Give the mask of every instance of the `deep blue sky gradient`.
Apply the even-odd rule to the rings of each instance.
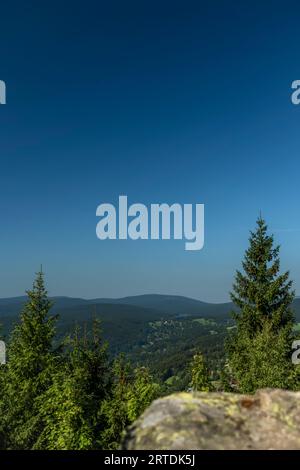
[[[296,290],[300,293],[300,220],[299,213],[300,137],[300,108],[292,105],[290,99],[292,81],[300,78],[300,7],[297,1],[126,1],[62,1],[42,1],[11,1],[1,5],[0,45],[0,78],[7,83],[7,106],[0,106],[0,254],[0,297],[20,295],[30,286],[35,272],[42,262],[46,274],[50,294],[89,297],[111,297],[153,292],[185,295],[216,302],[227,300],[235,269],[239,267],[251,228],[261,210],[277,240],[281,244],[282,269],[290,269]],[[204,203],[206,207],[206,236],[204,249],[199,252],[186,252],[182,241],[99,241],[95,234],[97,205],[103,202],[117,203],[118,194],[127,194],[130,202]]]

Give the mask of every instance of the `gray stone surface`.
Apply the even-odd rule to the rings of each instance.
[[[300,449],[300,392],[266,389],[249,396],[229,393],[181,393],[168,396],[155,401],[128,430],[122,444],[123,449],[169,450],[224,449]]]

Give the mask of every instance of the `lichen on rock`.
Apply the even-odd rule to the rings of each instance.
[[[275,389],[266,389],[258,391],[255,395],[241,395],[237,394],[204,392],[200,393],[178,393],[156,400],[128,430],[123,440],[122,448],[129,450],[203,450],[213,449],[217,450],[244,449],[300,449],[300,392],[293,392]]]

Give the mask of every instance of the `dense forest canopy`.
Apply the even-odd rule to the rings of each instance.
[[[279,249],[268,231],[264,220],[259,217],[255,231],[251,233],[241,271],[237,271],[232,292],[232,304],[216,306],[178,297],[169,297],[162,310],[157,307],[167,300],[161,296],[146,296],[143,300],[146,306],[139,305],[141,299],[135,298],[136,305],[131,305],[129,299],[108,303],[106,299],[91,301],[61,298],[56,299],[63,314],[58,315],[57,308],[46,292],[43,272],[38,272],[32,289],[28,291],[26,297],[9,302],[3,298],[0,302],[0,312],[7,311],[1,318],[4,325],[3,334],[7,348],[7,363],[0,366],[0,412],[2,417],[0,425],[0,448],[8,449],[118,449],[124,431],[145,409],[155,398],[181,389],[190,392],[220,390],[251,393],[262,387],[273,387],[300,390],[300,368],[292,363],[292,343],[296,336],[298,328],[293,307],[297,305],[288,272],[280,273]],[[15,312],[20,309],[17,323]],[[228,306],[233,310],[230,317]],[[186,310],[181,306],[185,302]]]

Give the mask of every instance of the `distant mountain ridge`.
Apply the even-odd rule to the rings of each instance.
[[[74,331],[75,325],[81,326],[88,325],[88,330],[92,320],[95,316],[101,320],[104,339],[108,340],[112,355],[124,352],[134,356],[139,360],[152,343],[153,337],[153,325],[160,325],[160,334],[165,334],[163,325],[177,324],[177,331],[181,331],[179,325],[185,325],[186,330],[175,339],[168,340],[168,353],[172,359],[172,354],[182,355],[186,356],[195,338],[195,333],[204,348],[209,347],[215,350],[223,340],[221,335],[213,335],[205,329],[205,324],[197,322],[192,330],[188,330],[189,326],[201,318],[210,320],[217,326],[209,328],[225,334],[228,326],[232,324],[230,313],[234,307],[232,303],[213,304],[181,296],[149,294],[113,299],[106,298],[90,299],[84,299],[60,296],[51,298],[54,304],[51,312],[59,316],[57,324],[57,341]],[[7,338],[13,326],[19,319],[20,313],[27,299],[26,295],[18,297],[0,299],[0,332],[2,337]],[[294,300],[293,306],[296,314],[296,319],[300,323],[300,298]],[[181,348],[178,352],[179,342]],[[152,357],[153,350],[149,356]]]
[[[182,296],[157,294],[142,294],[144,295],[129,296],[118,298],[98,298],[92,299],[76,298],[64,296],[58,296],[50,297],[53,303],[55,308],[63,308],[82,305],[101,304],[118,304],[131,305],[148,308],[152,308],[160,310],[164,310],[168,313],[182,313],[182,309],[187,309],[193,313],[199,313],[199,309],[203,310],[207,308],[211,309],[216,307],[217,309],[221,306],[227,306],[232,305],[230,302],[226,303],[210,303]],[[27,296],[18,296],[20,297],[0,298],[0,314],[3,307],[15,307],[24,305],[27,299]]]
[[[101,319],[104,336],[109,342],[114,351],[129,350],[133,345],[138,344],[145,340],[149,332],[149,323],[161,320],[195,317],[212,318],[220,322],[226,322],[230,318],[229,313],[232,308],[232,304],[211,304],[180,296],[148,294],[114,299],[105,298],[91,299],[84,299],[59,296],[51,298],[53,304],[52,313],[59,315],[57,326],[57,331],[59,338],[74,330],[75,324],[80,325],[91,322],[92,318],[96,316]],[[21,311],[27,299],[26,295],[19,297],[0,299],[0,323],[2,333],[7,336],[18,319]]]
[[[105,298],[85,299],[78,297],[74,297],[60,296],[50,297],[53,303],[53,311],[81,306],[102,305],[124,305],[138,307],[145,309],[155,310],[168,315],[205,315],[209,317],[214,317],[223,316],[235,308],[233,302],[215,303],[205,302],[195,299],[178,295],[150,294],[139,295],[116,298]],[[0,298],[0,316],[14,314],[22,308],[27,299],[27,296],[14,297]],[[296,297],[293,304],[293,308],[297,317],[300,316],[300,297]]]
[[[230,317],[230,313],[235,307],[232,302],[222,303],[210,303],[187,297],[176,295],[150,294],[144,294],[142,295],[130,296],[118,298],[102,298],[88,299],[59,296],[51,297],[53,304],[53,311],[59,314],[62,310],[74,308],[78,310],[79,306],[83,315],[85,310],[90,311],[97,309],[100,315],[102,309],[107,310],[108,305],[114,306],[119,305],[137,307],[145,310],[152,311],[155,316],[158,314],[163,315],[179,315],[194,316],[194,315],[207,317],[220,318]],[[18,296],[20,297],[4,298],[0,299],[0,322],[3,315],[5,317],[19,313],[27,299],[27,296]],[[300,297],[296,297],[293,303],[293,308],[296,315],[297,321],[300,321]],[[139,311],[135,308],[136,313]],[[97,304],[100,307],[96,308]]]

